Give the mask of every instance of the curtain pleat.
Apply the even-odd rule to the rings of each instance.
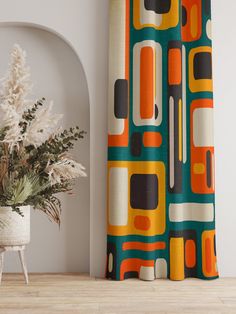
[[[173,280],[182,280],[188,277],[207,279],[214,279],[218,277],[215,243],[214,165],[212,68],[211,27],[211,0],[110,0],[109,61],[108,150],[108,179],[107,224],[108,228],[107,249],[107,278],[118,280],[136,277],[145,280],[152,280],[156,278],[169,278]]]

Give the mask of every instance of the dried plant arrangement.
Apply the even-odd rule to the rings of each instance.
[[[32,88],[30,77],[30,70],[26,63],[26,54],[19,45],[15,45],[11,54],[11,59],[8,72],[6,76],[2,81],[2,86],[0,96],[0,206],[9,206],[20,215],[22,214],[20,210],[21,206],[29,205],[43,212],[52,220],[60,225],[61,207],[61,203],[57,196],[58,193],[71,191],[76,178],[86,176],[85,169],[83,166],[71,157],[70,152],[74,147],[75,142],[83,138],[86,132],[80,130],[78,126],[63,130],[58,129],[58,123],[64,115],[52,113],[53,102],[47,103],[44,98],[34,101],[28,99]]]

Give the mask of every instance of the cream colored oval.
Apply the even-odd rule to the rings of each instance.
[[[207,35],[210,40],[212,39],[212,24],[210,19],[209,19],[206,24],[206,33]]]
[[[112,272],[113,268],[113,257],[112,253],[109,254],[108,263],[108,271],[111,272]]]

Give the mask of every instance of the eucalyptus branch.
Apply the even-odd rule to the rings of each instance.
[[[23,113],[21,123],[20,121],[20,126],[22,129],[22,134],[24,134],[26,132],[27,128],[29,122],[34,120],[35,119],[37,110],[41,107],[42,107],[45,101],[45,98],[40,99],[42,100],[37,100],[35,104],[33,106]]]

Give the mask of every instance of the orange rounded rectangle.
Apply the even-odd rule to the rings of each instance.
[[[196,246],[194,241],[192,240],[187,240],[185,244],[185,262],[187,267],[189,268],[193,268],[195,266],[196,262]]]
[[[162,144],[162,135],[158,132],[144,132],[143,135],[143,145],[146,147],[160,147]]]
[[[156,242],[152,243],[136,242],[124,242],[122,246],[122,250],[135,250],[148,251],[163,250],[167,247],[166,246],[165,242]]]
[[[168,81],[170,85],[177,85],[181,84],[182,76],[182,63],[181,50],[178,48],[173,48],[169,50],[168,55]]]
[[[215,244],[215,230],[207,230],[202,232],[202,269],[204,276],[209,277],[218,277],[217,261],[216,257]]]
[[[201,37],[202,31],[202,1],[200,0],[190,0],[192,1],[186,0],[182,0],[182,5],[185,18],[184,19],[185,22],[182,25],[182,40],[185,42],[190,42],[196,40],[197,40]]]
[[[150,217],[138,215],[136,217],[135,215],[134,221],[134,225],[136,229],[141,230],[148,231],[151,226],[151,222],[149,218]]]
[[[204,109],[209,108],[213,109],[213,99],[198,99],[192,101],[190,108],[190,131],[191,155],[190,153],[191,159],[191,188],[193,193],[204,194],[209,194],[214,193],[215,186],[214,181],[214,146],[194,146],[194,111],[198,109]],[[207,162],[207,152],[211,153],[210,154],[211,160],[210,166]],[[210,174],[210,185],[208,185],[208,177]],[[209,128],[209,122],[205,127]],[[197,125],[200,123],[198,121]]]
[[[154,62],[155,58],[154,55],[154,51],[152,47],[144,47],[141,49],[140,56],[140,115],[142,119],[150,119],[153,117],[154,109]]]

